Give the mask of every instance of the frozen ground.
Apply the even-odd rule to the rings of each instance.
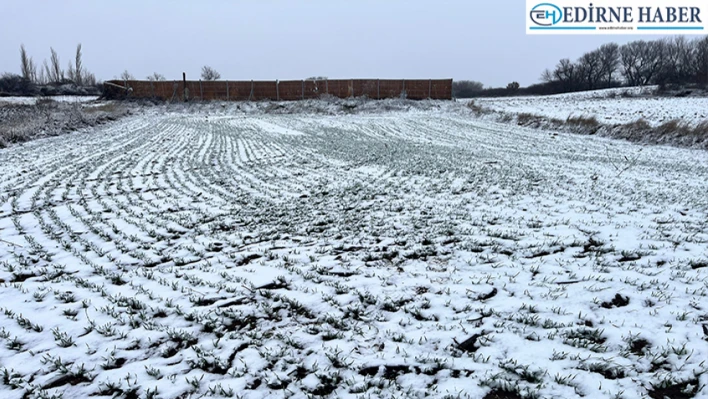
[[[570,116],[595,116],[599,122],[612,125],[630,123],[642,118],[654,126],[676,119],[695,125],[708,119],[708,97],[658,97],[641,95],[656,90],[655,86],[645,88],[625,88],[545,96],[498,98],[482,98],[474,100],[478,105],[495,111],[513,114],[526,113],[565,120]],[[626,93],[635,97],[627,97]]]
[[[0,393],[1,398],[86,397],[400,398],[404,397],[575,398],[707,397],[708,346],[708,153],[660,146],[646,147],[589,136],[559,134],[480,121],[464,110],[425,111],[330,116],[246,114],[231,108],[215,114],[151,111],[110,125],[59,137],[42,139],[0,150]]]

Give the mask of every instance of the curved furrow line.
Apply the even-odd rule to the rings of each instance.
[[[38,196],[44,193],[44,203],[51,205],[43,211],[33,213],[49,240],[57,241],[68,250],[66,238],[73,238],[81,233],[81,224],[85,225],[84,230],[90,228],[100,236],[105,236],[123,239],[132,244],[116,246],[123,255],[138,258],[147,256],[139,248],[148,249],[153,240],[144,240],[133,234],[127,235],[123,227],[116,224],[117,219],[108,222],[103,214],[110,206],[105,200],[108,196],[101,198],[95,187],[88,187],[84,188],[93,193],[97,203],[103,206],[103,212],[93,211],[88,205],[86,196],[72,201],[65,201],[61,203],[53,203],[52,198],[55,191],[62,185],[62,181],[76,181],[83,182],[88,175],[94,174],[96,170],[92,168],[90,164],[86,163],[77,167],[74,173],[59,172],[59,176],[53,180],[53,184],[44,184],[38,192]],[[68,215],[76,215],[78,220],[74,220],[66,214],[68,209]],[[109,163],[105,163],[106,170],[112,170]],[[57,213],[57,209],[63,211],[61,218]],[[79,216],[82,208],[85,213],[83,217]],[[64,206],[73,202],[73,208]],[[84,247],[88,247],[88,241],[82,243]],[[142,145],[137,147],[138,152],[142,149]],[[83,188],[79,188],[79,192],[84,192]],[[100,157],[108,157],[107,153]],[[98,172],[99,179],[102,172]],[[105,253],[105,248],[100,251]],[[85,219],[90,216],[90,220]]]

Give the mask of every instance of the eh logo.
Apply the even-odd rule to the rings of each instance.
[[[537,25],[544,26],[551,26],[556,24],[561,21],[562,17],[562,10],[557,6],[553,4],[547,3],[542,3],[537,5],[531,10],[530,15],[531,20]]]

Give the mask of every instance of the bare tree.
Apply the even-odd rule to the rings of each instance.
[[[599,50],[597,50],[584,54],[578,61],[578,75],[579,83],[587,89],[592,90],[598,88],[598,83],[602,75],[602,71],[601,54]]]
[[[82,73],[82,77],[81,78],[83,87],[84,86],[95,86],[97,81],[97,80],[94,74],[84,69]]]
[[[557,65],[553,73],[554,80],[558,81],[561,85],[563,91],[568,92],[572,91],[577,90],[578,84],[578,77],[576,65],[566,58],[561,60]]]
[[[44,68],[40,68],[39,71],[37,81],[38,84],[43,85],[47,84],[48,82],[47,75],[45,74],[45,70]]]
[[[67,76],[66,74],[67,79],[75,83],[77,79],[74,67],[71,61],[69,61],[66,72]]]
[[[21,67],[22,77],[32,82],[36,82],[37,78],[36,73],[36,67],[31,57],[28,56],[24,45],[21,45],[20,51],[21,55]]]
[[[697,83],[708,83],[708,36],[696,39],[691,43],[692,53],[690,59],[687,63],[689,66],[689,70],[693,80]]]
[[[147,76],[146,80],[147,79],[149,81],[164,81],[166,80],[165,76],[156,72],[155,72],[151,75]]]
[[[127,69],[125,70],[124,70],[120,76],[120,79],[125,81],[126,80],[134,80],[134,79],[133,75],[130,74]]]
[[[555,79],[553,73],[550,69],[546,68],[542,73],[540,77],[540,80],[545,83],[549,83],[554,81]]]
[[[58,54],[54,49],[50,47],[51,55],[50,61],[51,63],[51,72],[50,79],[54,82],[59,82],[63,81],[65,77],[64,72],[61,68],[60,64],[60,60]]]
[[[620,55],[619,44],[614,43],[603,44],[599,49],[602,75],[607,78],[605,82],[607,88],[612,86],[612,78],[619,68],[619,59]]]
[[[662,40],[657,40],[648,42],[647,52],[645,56],[646,60],[646,67],[643,72],[643,85],[655,83],[663,67],[666,50],[666,42]]]
[[[52,71],[46,59],[44,59],[43,64],[43,68],[42,68],[44,72],[45,78],[46,79],[45,83],[51,83],[52,81]]]
[[[206,81],[214,81],[220,79],[221,77],[220,73],[218,72],[214,69],[209,66],[204,66],[202,67],[201,78]]]
[[[620,48],[621,60],[624,76],[627,84],[631,86],[641,86],[649,84],[653,82],[661,69],[665,50],[664,42],[660,41],[653,41],[649,42],[641,40],[628,43],[624,45]]]
[[[79,43],[76,50],[74,66],[74,81],[77,85],[82,86],[83,84],[83,73],[84,75],[82,60],[82,47],[81,43]]]

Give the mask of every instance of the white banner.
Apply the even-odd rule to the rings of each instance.
[[[708,34],[708,2],[704,0],[548,0],[526,0],[526,30],[527,34],[647,34]]]

